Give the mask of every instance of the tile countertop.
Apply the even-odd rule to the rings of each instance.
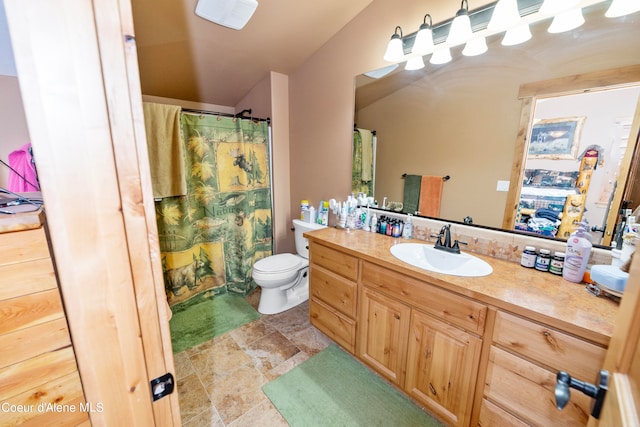
[[[359,230],[347,230],[330,227],[305,233],[304,236],[311,240],[356,256],[360,258],[418,279],[427,281],[432,284],[490,305],[539,321],[600,344],[608,346],[613,330],[619,304],[605,297],[597,297],[587,291],[584,284],[578,284],[567,281],[560,276],[523,267],[516,263],[477,254],[472,254],[486,261],[493,267],[493,273],[483,277],[462,277],[435,273],[412,266],[396,258],[391,254],[390,249],[394,244],[410,242],[431,244],[422,240],[396,238]]]

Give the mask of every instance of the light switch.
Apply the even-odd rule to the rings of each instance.
[[[508,191],[509,189],[509,187],[510,181],[500,180],[497,181],[497,186],[496,190],[499,191]]]

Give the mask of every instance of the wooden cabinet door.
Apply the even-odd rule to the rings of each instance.
[[[361,359],[372,367],[379,373],[400,387],[404,385],[408,331],[409,331],[410,311],[409,307],[397,301],[363,287],[361,295],[361,301],[358,355]]]
[[[413,310],[411,320],[408,349],[407,374],[405,384],[406,392],[426,406],[428,410],[436,414],[451,425],[462,426],[469,423],[481,348],[481,340],[459,329],[420,312]]]

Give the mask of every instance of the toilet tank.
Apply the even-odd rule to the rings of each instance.
[[[308,240],[303,237],[303,233],[327,227],[321,224],[304,222],[304,221],[298,219],[294,219],[293,222],[294,225],[295,243],[297,254],[304,258],[308,259],[309,255],[308,246]]]

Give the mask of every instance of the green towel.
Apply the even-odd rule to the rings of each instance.
[[[418,211],[418,207],[420,195],[421,185],[422,176],[418,175],[406,175],[405,178],[404,189],[403,212],[408,213],[415,214],[416,211]]]

